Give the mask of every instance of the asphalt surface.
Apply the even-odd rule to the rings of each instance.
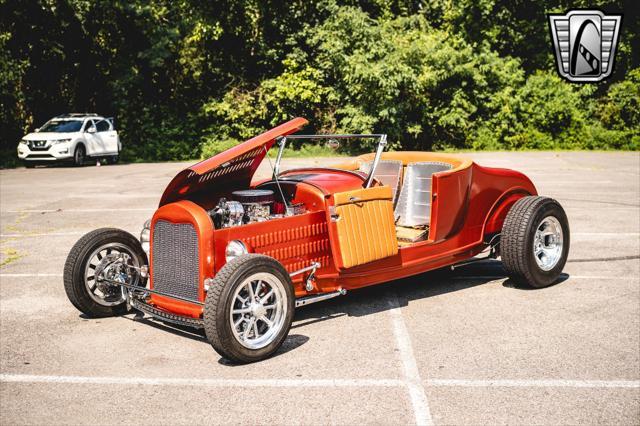
[[[439,271],[355,292],[333,300],[299,309],[285,346],[270,360],[246,366],[227,365],[201,335],[132,316],[96,320],[84,319],[67,300],[62,285],[62,266],[72,245],[82,234],[98,227],[116,226],[137,235],[144,221],[150,217],[167,182],[187,164],[180,163],[3,170],[0,174],[0,416],[1,424],[198,424],[209,423],[296,424],[640,424],[640,155],[636,153],[490,153],[470,154],[479,164],[512,168],[528,173],[542,194],[557,198],[567,210],[571,228],[571,251],[562,282],[546,289],[528,290],[513,287],[497,262],[472,265],[451,272]],[[328,164],[331,160],[293,160],[285,165]]]

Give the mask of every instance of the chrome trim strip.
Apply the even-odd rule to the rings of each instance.
[[[295,304],[296,308],[310,304],[315,303],[326,300],[341,296],[346,294],[346,290],[342,289],[342,288],[334,292],[320,294],[296,299]]]
[[[131,299],[130,302],[131,306],[139,311],[149,315],[155,319],[168,322],[179,325],[192,327],[193,328],[200,329],[204,328],[203,320],[199,318],[192,318],[166,312],[160,310],[140,299]]]

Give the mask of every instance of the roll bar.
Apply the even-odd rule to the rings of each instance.
[[[280,167],[280,163],[286,142],[289,139],[340,139],[363,138],[374,138],[378,139],[378,142],[375,155],[369,174],[365,180],[364,187],[367,188],[372,184],[375,171],[379,163],[384,148],[387,144],[387,134],[324,134],[322,135],[295,135],[281,136],[276,138],[279,148],[273,171],[274,179],[277,179]]]

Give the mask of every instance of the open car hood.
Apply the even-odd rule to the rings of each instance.
[[[217,201],[218,195],[230,194],[234,190],[248,188],[255,172],[268,151],[279,136],[286,136],[299,130],[309,122],[303,118],[295,118],[249,140],[179,172],[172,180],[165,190],[160,201],[159,206],[185,199],[196,201],[208,205],[207,200]]]

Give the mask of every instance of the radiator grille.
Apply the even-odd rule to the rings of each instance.
[[[193,300],[198,300],[199,279],[199,262],[198,239],[195,229],[192,224],[175,224],[159,219],[155,224],[152,244],[153,266],[153,288],[158,291]]]

